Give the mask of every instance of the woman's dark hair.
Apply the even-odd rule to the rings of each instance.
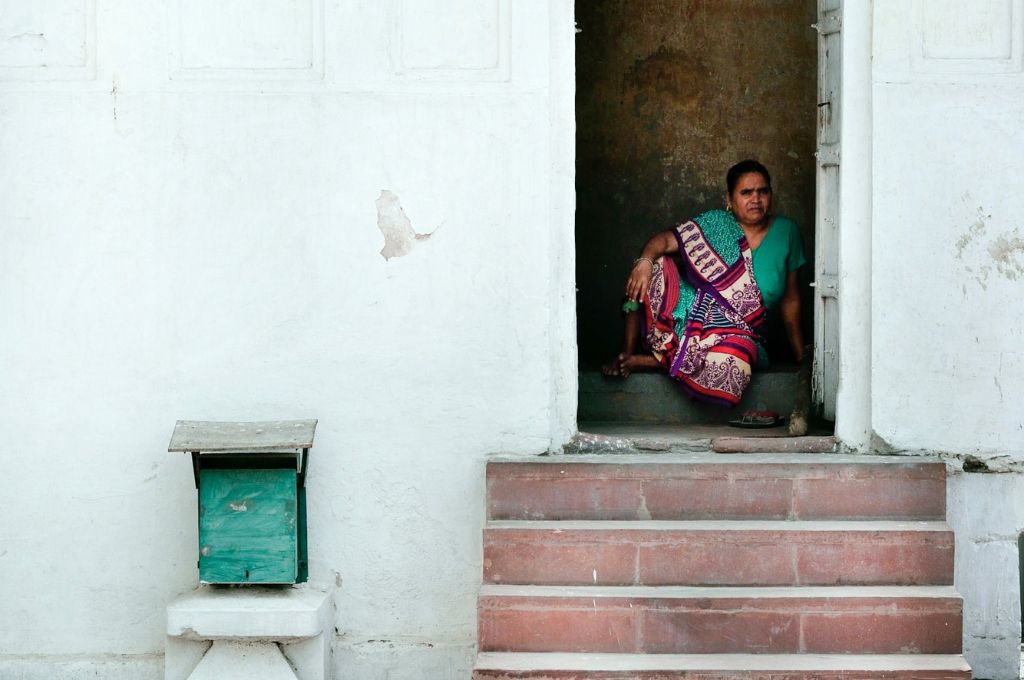
[[[728,194],[732,194],[739,180],[743,175],[754,172],[761,174],[764,178],[768,185],[769,189],[771,188],[771,177],[766,167],[758,161],[751,159],[747,159],[739,162],[734,165],[728,170],[726,178]]]

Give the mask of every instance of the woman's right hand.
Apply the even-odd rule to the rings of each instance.
[[[635,261],[633,267],[627,280],[625,293],[627,298],[642,303],[646,301],[647,296],[652,277],[653,267],[653,261],[649,258],[641,258]]]
[[[655,260],[660,257],[678,252],[678,243],[675,230],[667,230],[652,237],[646,244],[641,252],[641,256],[635,260],[626,284],[625,292],[628,299],[642,303],[647,300],[653,273]]]

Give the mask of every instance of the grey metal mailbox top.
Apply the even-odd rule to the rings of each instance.
[[[307,420],[244,422],[177,421],[168,448],[168,452],[273,452],[312,448],[317,420]]]

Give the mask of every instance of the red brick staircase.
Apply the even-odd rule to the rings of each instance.
[[[945,516],[945,466],[939,462],[830,455],[711,455],[569,456],[491,462],[487,467],[488,521],[484,534],[484,583],[479,596],[479,651],[474,680],[546,679],[743,680],[970,679],[970,670],[962,656],[962,600],[952,587],[954,540]]]

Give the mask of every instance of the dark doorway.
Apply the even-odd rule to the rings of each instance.
[[[776,211],[799,222],[808,261],[814,254],[814,218],[817,43],[814,0],[590,0],[577,4],[577,123],[577,267],[579,348],[581,370],[595,370],[620,349],[620,301],[629,266],[649,236],[708,209],[723,206],[724,174],[731,164],[746,157],[761,159],[773,174]],[[773,360],[785,363],[790,357],[784,338],[771,344]],[[809,291],[803,309],[805,336],[811,338],[812,300]]]

